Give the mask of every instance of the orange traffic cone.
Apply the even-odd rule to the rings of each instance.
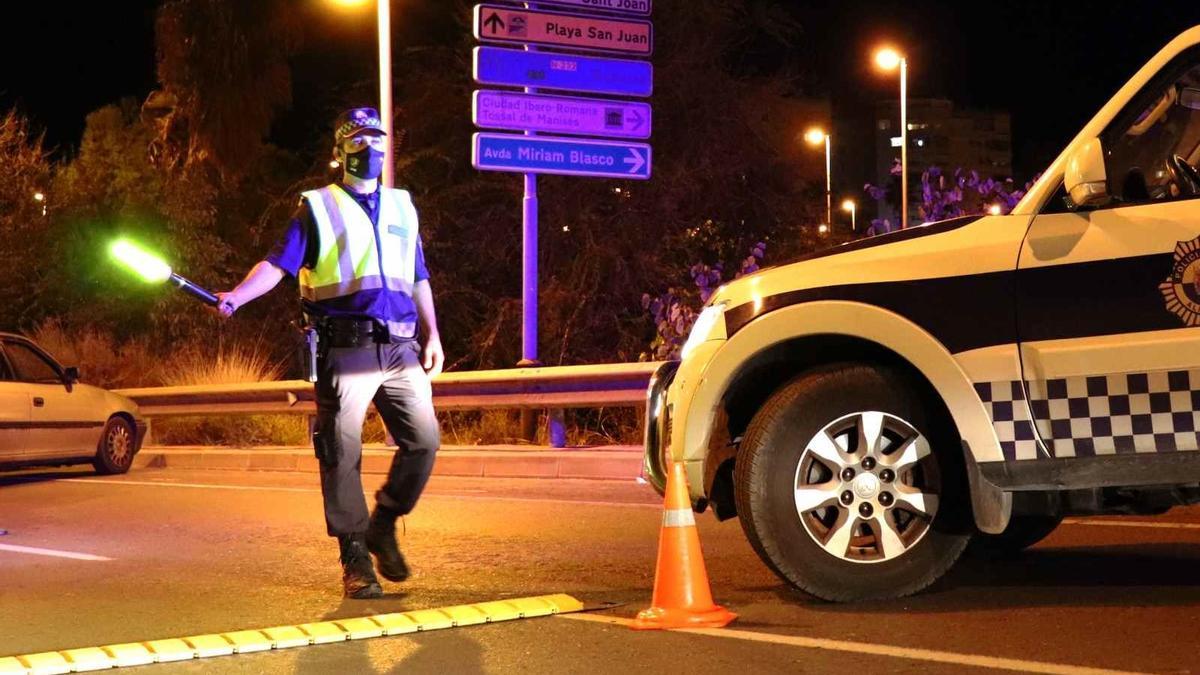
[[[656,576],[652,607],[639,613],[631,628],[637,630],[660,629],[694,627],[723,627],[735,619],[736,615],[717,605],[713,601],[688,492],[687,482],[683,464],[677,462],[672,465],[665,492],[665,506],[658,553]]]

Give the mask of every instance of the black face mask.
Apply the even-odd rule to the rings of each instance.
[[[385,153],[372,147],[368,147],[355,153],[346,155],[346,169],[347,173],[357,178],[367,180],[378,178],[382,174]]]

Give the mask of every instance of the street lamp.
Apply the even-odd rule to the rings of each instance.
[[[908,190],[907,133],[908,129],[907,118],[907,60],[903,55],[893,48],[887,47],[877,51],[875,55],[875,63],[881,70],[888,72],[899,69],[900,94],[901,159],[901,180],[902,202],[901,227],[906,229],[908,221]]]
[[[827,210],[825,223],[832,224],[831,170],[831,139],[830,135],[820,128],[815,127],[808,130],[805,134],[804,138],[810,145],[817,146],[824,143],[826,166],[826,202]]]
[[[856,231],[856,201],[849,199],[845,199],[842,204],[842,209],[849,212],[851,214],[852,224],[852,231]]]
[[[379,67],[380,99],[379,109],[383,128],[387,135],[382,180],[382,186],[391,188],[394,183],[394,155],[391,58],[390,9],[390,0],[375,0],[377,7]],[[335,4],[344,7],[356,7],[367,4],[372,0],[329,0]]]

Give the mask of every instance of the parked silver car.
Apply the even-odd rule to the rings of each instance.
[[[120,474],[128,471],[145,435],[146,425],[138,413],[136,404],[127,398],[99,388],[80,383],[78,368],[61,366],[54,358],[26,337],[0,332],[0,468],[8,469],[27,466],[92,463],[101,474]]]

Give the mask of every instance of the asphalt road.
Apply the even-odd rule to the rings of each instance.
[[[313,474],[159,470],[147,469],[105,480],[81,470],[0,475],[0,571],[0,656],[232,631],[566,592],[588,603],[624,603],[607,611],[144,667],[151,673],[597,672],[631,667],[665,672],[962,672],[1000,666],[1015,670],[1071,673],[1090,668],[1149,672],[1189,672],[1200,668],[1200,509],[1178,509],[1160,518],[1104,519],[1070,522],[1025,556],[1003,563],[961,562],[942,583],[916,597],[885,603],[829,605],[791,591],[766,569],[749,548],[736,521],[717,523],[709,514],[698,519],[716,599],[741,615],[729,629],[707,633],[638,633],[623,624],[650,601],[660,516],[658,499],[645,485],[623,482],[435,478],[400,542],[418,574],[405,584],[385,584],[386,597],[376,601],[342,600],[336,543],[326,538]]]

